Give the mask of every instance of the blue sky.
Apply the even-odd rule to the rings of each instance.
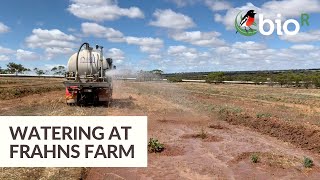
[[[27,1],[9,0],[2,0],[0,19],[0,66],[5,67],[8,62],[20,63],[32,69],[36,67],[44,69],[49,69],[57,65],[66,65],[69,58],[83,42],[88,42],[93,45],[98,44],[105,46],[105,55],[114,59],[118,68],[140,70],[161,69],[166,72],[254,70],[285,69],[310,68],[320,68],[320,41],[320,0],[314,0],[249,1],[213,0],[108,0],[31,0]],[[298,34],[294,36],[278,36],[275,31],[271,36],[265,36],[258,34],[252,37],[248,37],[237,34],[233,25],[236,14],[241,11],[246,11],[253,9],[273,21],[278,13],[282,14],[283,21],[291,18],[299,20],[301,12],[310,14],[310,26],[303,26]],[[292,24],[288,30],[293,30]]]

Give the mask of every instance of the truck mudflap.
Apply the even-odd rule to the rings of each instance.
[[[112,89],[108,88],[100,88],[97,93],[98,95],[99,102],[110,102],[112,98]]]
[[[66,87],[66,94],[65,99],[66,97],[66,103],[69,105],[78,103],[77,102],[77,98],[78,90],[79,90],[77,86],[69,86],[71,87]]]

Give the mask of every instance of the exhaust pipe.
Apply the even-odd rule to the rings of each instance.
[[[96,49],[100,49],[100,62],[101,68],[100,66],[101,70],[100,68],[101,73],[100,71],[100,77],[104,83],[103,69],[103,47],[98,45],[96,45]]]

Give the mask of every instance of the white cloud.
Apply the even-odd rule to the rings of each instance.
[[[159,54],[150,54],[149,57],[149,59],[156,60],[158,60],[162,58],[163,57]]]
[[[12,56],[16,56],[16,59],[19,60],[36,60],[40,59],[40,57],[37,53],[20,49],[16,50],[14,50],[0,46],[0,61],[7,61],[13,58],[12,57]]]
[[[45,23],[41,21],[39,21],[34,24],[37,26],[44,26]]]
[[[212,49],[212,51],[204,52],[200,52],[196,49],[184,47],[170,49],[170,54],[168,53],[160,59],[156,61],[151,61],[149,62],[158,65],[154,67],[160,67],[168,72],[204,71],[228,71],[251,70],[263,70],[286,69],[291,69],[312,68],[320,66],[320,62],[317,60],[320,58],[319,47],[317,47],[313,50],[307,51],[299,51],[291,49],[270,49],[270,48],[258,50],[252,50],[238,49],[231,46],[226,46]]]
[[[211,0],[205,0],[205,4],[213,11],[217,11],[226,10],[232,8],[232,6],[229,2],[225,1]]]
[[[231,52],[232,48],[231,50],[231,47],[225,46],[220,46],[222,47],[218,47],[213,50],[218,54],[222,54],[220,55],[227,54],[230,52]]]
[[[116,0],[71,0],[72,4],[68,6],[68,11],[74,15],[80,18],[96,21],[113,20],[117,19],[123,16],[125,16],[131,18],[144,18],[144,15],[142,11],[137,7],[123,8],[119,7]]]
[[[236,42],[232,44],[211,48],[211,50],[202,52],[198,49],[184,46],[170,46],[165,54],[157,61],[152,61],[152,63],[158,63],[158,66],[161,67],[167,71],[177,72],[186,71],[220,71],[259,70],[286,69],[295,69],[319,67],[320,63],[318,60],[320,57],[320,52],[319,54],[320,47],[313,45],[302,44],[294,45],[290,48],[274,49],[269,47],[265,44],[251,41],[245,42]]]
[[[15,53],[15,50],[14,50],[0,46],[0,54],[11,54]]]
[[[150,25],[158,27],[166,28],[171,29],[187,29],[195,26],[195,24],[192,19],[190,17],[180,13],[177,13],[171,10],[172,9],[160,10],[159,9],[154,12],[153,16],[156,18],[155,21],[151,21],[150,24]]]
[[[312,68],[315,66],[310,66],[310,64],[306,63],[306,59],[311,62],[316,63],[319,56],[314,52],[317,52],[319,48],[311,45],[295,45],[290,48],[286,49],[275,49],[269,48],[264,44],[262,44],[250,41],[245,42],[237,42],[229,46],[214,48],[212,56],[217,56],[220,58],[219,63],[221,67],[226,66],[224,67],[233,68],[229,70],[265,70],[272,69],[305,68]]]
[[[166,53],[162,55],[161,55],[158,60],[156,55],[154,59],[158,61],[151,61],[154,63],[158,64],[158,65],[160,69],[164,69],[170,71],[174,69],[173,71],[177,72],[198,70],[199,71],[204,70],[204,68],[208,68],[209,67],[214,63],[215,63],[214,59],[209,52],[201,52],[194,48],[191,48],[181,45],[177,46],[169,46]]]
[[[214,32],[216,31],[210,32],[193,31],[191,32],[180,32],[172,33],[171,36],[174,40],[179,41],[186,42],[194,45],[201,46],[205,46],[209,47],[220,46],[225,44],[225,41],[218,38],[222,35],[218,32]]]
[[[155,53],[159,51],[163,46],[163,40],[162,40],[158,38],[142,37],[144,38],[132,37],[126,37],[126,42],[129,44],[138,45],[140,46],[140,50],[143,52],[151,53]]]
[[[85,35],[90,35],[101,38],[105,38],[109,40],[111,42],[122,42],[124,41],[124,37],[122,33],[119,31],[112,28],[108,28],[95,23],[90,23],[86,22],[88,23],[83,23],[81,24],[82,30]]]
[[[213,11],[227,10],[228,9],[232,7],[232,5],[228,2],[224,0],[166,0],[175,3],[178,7],[182,7],[190,5],[193,5],[197,3],[203,3],[207,6]]]
[[[163,40],[159,39],[160,38],[142,37],[124,36],[121,32],[112,28],[108,28],[95,23],[82,23],[82,30],[85,35],[91,35],[95,37],[102,38],[106,38],[108,41],[113,42],[125,42],[130,45],[136,45],[140,46],[140,50],[143,52],[151,53],[155,53],[159,51],[163,46]]]
[[[116,64],[122,64],[124,59],[125,59],[125,55],[123,51],[119,49],[115,48],[110,48],[112,49],[109,49],[107,53],[107,57],[109,57],[113,59]]]
[[[300,32],[296,35],[292,36],[290,35],[286,35],[280,36],[280,39],[295,43],[312,42],[319,41],[320,37],[320,30],[313,30],[315,31],[305,32]]]
[[[232,47],[239,49],[252,50],[262,50],[267,48],[268,47],[264,44],[259,43],[251,41],[248,41],[244,42],[237,42],[232,45]]]
[[[266,48],[267,49],[249,49],[245,52],[248,52],[246,53],[254,57],[258,58],[263,59],[274,56],[277,56],[277,52],[280,53],[281,53],[281,50],[270,49]]]
[[[0,61],[6,61],[10,60],[9,56],[5,55],[0,55]]]
[[[74,49],[72,48],[63,48],[57,47],[53,47],[51,48],[47,48],[46,47],[45,52],[47,56],[47,59],[51,59],[57,55],[61,55],[65,54],[66,55],[70,55],[74,53]]]
[[[170,46],[167,51],[168,55],[173,56],[183,61],[188,62],[195,60],[201,57],[206,57],[210,56],[206,53],[203,53],[199,52],[194,48],[190,48],[183,46],[179,45],[181,46]]]
[[[75,32],[78,31],[74,28],[68,28],[67,30],[70,32]]]
[[[201,0],[166,0],[174,3],[179,7],[183,7],[188,5],[192,5],[200,1]]]
[[[269,11],[271,13],[276,15],[277,13],[281,13],[282,15],[286,17],[290,16],[294,17],[298,17],[302,14],[300,13],[311,13],[320,12],[320,1],[318,0],[309,0],[305,1],[297,0],[283,0],[281,1],[269,1],[263,4],[262,6],[262,10],[265,12]]]
[[[316,47],[312,45],[302,44],[298,44],[300,45],[295,45],[291,46],[291,49],[301,51],[311,51],[316,49]]]
[[[0,33],[4,33],[9,32],[10,28],[1,22],[0,23]]]
[[[196,49],[194,48],[188,48],[184,46],[170,46],[168,49],[168,54],[171,55],[179,55],[186,52],[194,52],[192,53],[196,52]]]
[[[64,33],[57,29],[48,30],[44,29],[35,29],[31,32],[33,33],[31,36],[27,37],[25,41],[28,47],[33,48],[39,48],[44,49],[47,54],[47,59],[50,59],[55,56],[61,54],[69,54],[72,52],[72,48],[76,47],[75,41],[76,43],[77,39],[72,35],[68,35]]]
[[[18,49],[16,54],[16,58],[19,60],[39,60],[40,58],[40,56],[33,52],[20,49]]]
[[[280,60],[280,56],[285,54],[289,54],[292,52],[286,52],[280,49],[281,50],[270,49],[264,44],[259,43],[251,41],[248,41],[244,42],[236,42],[230,45],[231,46],[220,47],[215,49],[215,52],[221,55],[226,59],[229,61],[241,62],[246,63],[244,62],[248,61],[248,65],[258,63],[264,63],[260,61],[262,61],[272,59],[276,59]]]
[[[72,47],[75,45],[71,42],[76,40],[76,38],[74,36],[66,34],[57,29],[48,30],[44,29],[35,29],[31,32],[34,33],[30,36],[26,38],[26,42],[28,47],[33,48],[37,48],[56,47]]]
[[[214,20],[217,22],[223,22],[223,18],[225,18],[223,16],[219,14],[215,14],[214,16]]]

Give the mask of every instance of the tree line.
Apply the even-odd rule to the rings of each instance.
[[[25,67],[21,64],[13,63],[14,62],[9,62],[4,69],[0,66],[0,74],[23,74],[27,72],[33,72],[39,76],[52,73],[54,75],[64,75],[66,71],[66,68],[63,66],[56,66],[54,67],[50,70],[45,70],[38,68],[34,68],[33,70],[29,70],[31,69]]]
[[[194,78],[194,80],[204,80],[208,83],[215,83],[217,84],[222,83],[225,81],[248,81],[252,82],[257,85],[266,84],[271,85],[269,86],[279,85],[282,87],[301,87],[308,88],[313,87],[320,88],[320,72],[314,72],[310,71],[302,72],[291,72],[271,73],[266,73],[244,74],[227,74],[223,72],[216,72],[210,73],[206,76],[195,76],[191,77],[180,75],[169,77],[168,76],[168,80],[172,82],[182,82],[182,79],[190,79]]]

